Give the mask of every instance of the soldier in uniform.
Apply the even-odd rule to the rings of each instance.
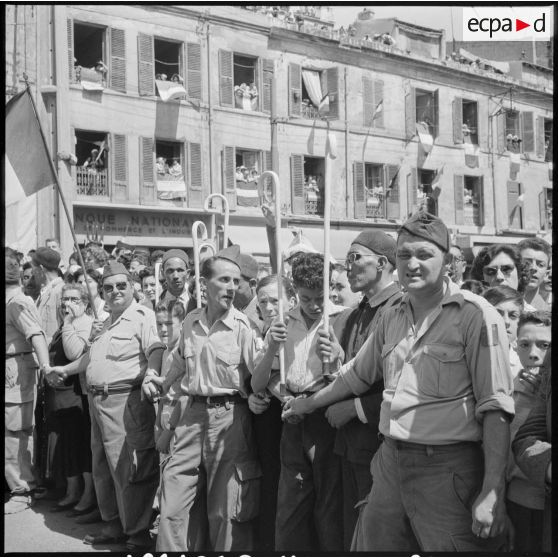
[[[352,361],[346,363],[336,381],[311,397],[287,403],[284,415],[303,414],[355,394],[365,393],[382,376],[385,384],[379,427],[383,442],[371,463],[373,482],[367,503],[362,508],[353,539],[353,550],[371,552],[493,552],[500,547],[507,522],[504,500],[506,463],[509,447],[509,422],[514,412],[507,337],[503,320],[494,308],[483,299],[467,291],[462,291],[444,275],[449,239],[447,228],[441,220],[424,211],[411,217],[399,231],[397,246],[397,269],[399,280],[407,292],[400,301],[383,314],[375,331]]]
[[[141,398],[141,383],[148,369],[160,370],[164,346],[158,337],[154,312],[136,302],[133,297],[134,287],[129,273],[122,264],[113,262],[105,266],[102,279],[102,291],[110,312],[109,318],[85,355],[76,361],[53,370],[64,378],[85,370],[92,424],[91,438],[93,462],[92,472],[100,511],[105,525],[100,533],[86,536],[84,542],[91,545],[127,539],[128,551],[140,551],[150,546],[149,530],[153,502],[158,483],[158,457],[154,442],[155,411],[151,403]]]
[[[234,245],[203,261],[200,281],[206,290],[207,307],[190,312],[183,323],[181,336],[168,374],[175,382],[178,372],[182,374],[182,390],[190,400],[175,428],[174,436],[170,444],[168,460],[163,465],[161,480],[161,513],[156,551],[190,551],[236,552],[253,550],[253,521],[259,511],[259,485],[261,474],[252,433],[252,420],[247,403],[248,385],[256,356],[262,345],[258,332],[246,316],[232,305],[240,280],[239,247]],[[160,385],[164,394],[168,387],[161,378],[151,377],[144,381],[144,393],[149,397],[156,395]],[[208,540],[204,545],[199,534],[208,529]]]

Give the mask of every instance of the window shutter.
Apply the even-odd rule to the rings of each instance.
[[[411,87],[410,92],[406,94],[405,99],[405,135],[407,140],[411,140],[415,136],[416,132],[416,92],[414,87]]]
[[[373,105],[372,115],[379,103],[383,100],[384,96],[384,84],[383,80],[373,80],[373,88],[374,92],[373,99]],[[385,110],[381,110],[375,118],[372,123],[374,127],[384,128],[384,114]]]
[[[273,170],[272,165],[272,158],[271,151],[261,151],[262,163],[262,170],[265,171],[269,170],[269,171]],[[271,178],[266,178],[264,182],[264,188],[268,188],[271,183]]]
[[[509,225],[512,228],[520,229],[521,227],[522,216],[521,215],[521,208],[517,204],[517,199],[520,194],[520,184],[516,181],[508,181],[507,184],[508,219]]]
[[[455,97],[453,101],[453,139],[454,143],[459,144],[464,142],[463,134],[463,99],[459,97]]]
[[[400,219],[400,202],[399,175],[400,167],[396,165],[385,165],[386,179],[386,219]]]
[[[229,209],[236,209],[236,184],[235,169],[236,171],[235,162],[235,147],[227,146],[223,147],[222,156],[223,190],[229,204]]]
[[[201,45],[198,43],[186,43],[186,84],[188,97],[196,99],[201,99]]]
[[[455,218],[455,225],[464,225],[464,176],[460,175],[454,175],[454,196]]]
[[[234,96],[233,77],[233,51],[219,50],[219,61],[220,83],[220,105],[225,106],[233,107],[234,103],[233,94]]]
[[[409,217],[415,212],[417,208],[417,186],[418,182],[417,169],[411,167],[410,172],[407,176],[407,209]]]
[[[152,36],[142,33],[138,33],[138,66],[139,94],[142,96],[153,96],[155,93],[154,89],[155,85],[154,80],[154,41]]]
[[[121,29],[111,28],[110,31],[110,46],[111,50],[110,85],[111,89],[123,92],[126,92],[126,70],[125,47],[125,31]]]
[[[498,153],[502,153],[507,150],[506,143],[506,113],[505,111],[498,115],[496,120],[497,134],[497,149]]]
[[[72,19],[67,19],[67,32],[68,50],[69,78],[71,84],[74,80],[74,27]]]
[[[156,199],[156,197],[154,163],[154,142],[153,138],[145,137],[140,137],[141,174],[141,189],[140,196],[142,203],[149,202],[153,203]]]
[[[545,230],[547,229],[546,206],[546,193],[544,188],[539,194],[538,198],[539,202],[539,209],[540,229]]]
[[[372,117],[375,109],[374,100],[373,82],[371,78],[363,76],[363,125],[366,127],[370,127],[372,124]]]
[[[189,172],[188,197],[188,207],[198,208],[203,206],[203,195],[201,162],[201,144],[189,142],[184,146],[185,154],[187,151]]]
[[[521,123],[522,131],[521,135],[522,143],[522,151],[530,153],[535,151],[535,139],[534,120],[534,116],[533,112],[530,111],[526,112],[521,112]]]
[[[113,134],[111,143],[112,147],[113,179],[113,187],[114,199],[119,200],[123,200],[127,199],[128,174],[127,151],[127,139],[125,135],[117,134]]]
[[[477,209],[478,213],[476,215],[474,214],[475,221],[475,225],[483,227],[485,225],[484,214],[484,178],[482,175],[479,179],[479,187],[478,204]]]
[[[544,117],[540,116],[537,116],[536,123],[536,155],[539,157],[544,158],[545,152],[545,145],[544,122]]]
[[[438,136],[440,132],[439,127],[439,113],[440,109],[439,98],[439,89],[436,89],[433,93],[433,98],[434,108],[433,112],[434,120],[434,137]]]
[[[289,115],[294,116],[301,116],[302,86],[301,67],[297,64],[289,64]]]
[[[327,69],[327,88],[329,95],[329,111],[328,115],[329,119],[339,119],[339,72],[337,67]]]
[[[304,180],[304,156],[300,155],[291,155],[291,182],[292,204],[292,213],[301,215],[305,214],[305,203]]]
[[[366,219],[366,203],[365,180],[364,176],[365,168],[363,162],[354,162],[353,165],[354,207],[354,215],[355,219]]]
[[[261,109],[263,112],[270,113],[271,111],[273,78],[274,72],[274,61],[270,59],[261,59],[262,74],[261,87],[262,92],[261,99],[262,104]]]

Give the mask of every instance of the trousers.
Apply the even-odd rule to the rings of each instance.
[[[396,552],[400,553],[433,552],[449,553],[458,552],[496,552],[503,543],[503,539],[480,539],[472,533],[472,505],[482,485],[484,466],[483,454],[480,445],[475,443],[464,443],[441,446],[431,446],[416,444],[402,444],[386,438],[372,460],[371,469],[373,480],[372,488],[366,503],[362,506],[355,531],[351,550],[366,552]]]
[[[89,405],[91,420],[92,474],[100,512],[104,521],[120,519],[124,533],[130,536],[139,533],[147,532],[150,526],[154,496],[157,489],[159,472],[158,455],[154,446],[154,426],[155,414],[153,406],[150,402],[141,400],[140,389],[129,392],[93,395],[89,394]]]
[[[34,400],[22,403],[5,403],[5,478],[12,493],[26,493],[35,487],[34,460],[34,441],[33,437],[34,415]]]
[[[162,467],[160,501],[160,521],[156,548],[158,552],[198,552],[202,551],[221,552],[249,552],[253,550],[254,520],[258,515],[261,469],[256,457],[252,426],[252,418],[246,402],[231,401],[213,406],[201,401],[191,400],[182,415],[169,448],[169,457]],[[207,533],[207,540],[202,540],[201,533]]]
[[[284,423],[282,433],[280,450],[281,460],[276,525],[276,551],[285,552],[341,552],[343,548],[342,497],[341,465],[339,456],[333,452],[336,430],[329,425],[323,409],[305,416],[301,422],[294,424]]]

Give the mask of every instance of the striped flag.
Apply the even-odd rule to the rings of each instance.
[[[257,181],[244,182],[242,181],[236,181],[237,205],[245,207],[255,207],[259,206],[259,196],[257,184]]]
[[[56,184],[56,177],[41,135],[40,125],[33,108],[29,90],[25,89],[10,100],[6,106],[5,133],[6,142],[5,161],[5,205],[7,206],[22,200],[42,189]]]
[[[383,98],[377,105],[374,111],[371,121],[373,122],[383,111]]]

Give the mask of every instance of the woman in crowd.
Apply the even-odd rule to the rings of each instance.
[[[105,320],[109,317],[109,313],[105,311],[105,302],[100,295],[99,286],[102,275],[96,269],[89,269],[85,272],[80,268],[74,275],[74,283],[83,286],[86,290],[86,280],[89,285],[97,315],[100,320]]]
[[[153,267],[147,267],[142,269],[138,274],[141,281],[141,285],[142,291],[148,301],[151,302],[153,309],[156,305],[156,285],[155,272]]]
[[[60,385],[47,384],[45,394],[47,442],[46,479],[52,481],[65,479],[66,491],[64,497],[50,510],[56,512],[74,508],[70,515],[80,515],[91,512],[96,502],[91,470],[90,427],[87,399],[81,395],[86,392],[83,378],[76,376],[67,380]],[[51,366],[62,366],[79,358],[87,349],[93,318],[86,313],[89,298],[83,286],[67,284],[62,288],[61,309],[63,324],[54,335],[49,348]]]
[[[516,249],[512,246],[500,244],[495,244],[481,249],[473,261],[471,273],[471,278],[479,281],[483,281],[490,287],[505,285],[517,290],[522,291],[523,282],[522,279],[523,268],[520,256]]]

